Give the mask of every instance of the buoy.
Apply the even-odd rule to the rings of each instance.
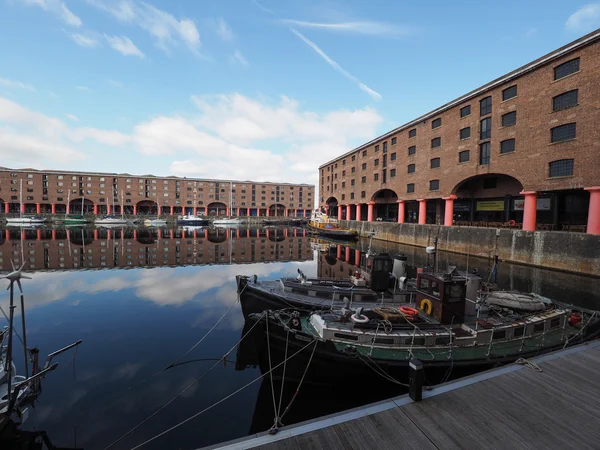
[[[516,225],[516,224],[515,220],[510,220],[506,223],[510,226],[511,226],[511,227]]]
[[[367,316],[360,314],[361,315],[354,314],[351,316],[351,320],[356,323],[365,323],[369,322],[369,318]]]
[[[408,316],[416,316],[420,313],[419,312],[417,309],[410,307],[404,306],[401,306],[399,309],[401,313],[402,313]]]
[[[420,304],[420,309],[426,313],[424,314],[431,315],[433,311],[433,306],[430,300],[428,299],[423,299]]]
[[[569,319],[569,323],[573,326],[576,326],[580,324],[581,320],[581,316],[579,313],[573,312],[570,317]]]

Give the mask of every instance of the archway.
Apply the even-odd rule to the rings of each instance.
[[[94,240],[93,232],[87,230],[82,227],[80,228],[75,228],[69,229],[69,239],[72,244],[81,246],[93,244]]]
[[[207,238],[209,242],[214,243],[221,243],[226,241],[227,239],[227,234],[225,229],[215,228],[209,228]]]
[[[208,204],[207,208],[209,217],[210,216],[214,216],[227,215],[227,207],[224,203],[220,202],[213,202],[209,204]]]
[[[371,201],[375,202],[374,209],[374,217],[376,220],[391,221],[396,221],[398,216],[398,195],[392,189],[382,189],[375,192],[371,197]]]
[[[86,198],[79,198],[70,200],[69,205],[69,213],[74,214],[89,214],[93,213],[94,207],[94,203],[90,200]]]
[[[455,224],[476,224],[480,222],[505,222],[512,220],[521,224],[523,216],[523,196],[519,194],[523,189],[522,183],[514,177],[504,174],[483,174],[471,177],[460,182],[453,188],[452,192],[457,198],[454,202],[454,211],[453,218]]]
[[[136,231],[136,241],[143,245],[151,245],[155,243],[156,241],[156,237],[154,234],[153,230],[151,230],[147,228],[138,228]]]
[[[155,201],[147,200],[141,200],[136,205],[136,215],[158,215],[158,207]]]
[[[333,197],[329,197],[325,203],[326,203],[326,208],[328,216],[333,217],[337,217],[338,213],[338,202],[337,198]]]
[[[285,216],[285,206],[281,204],[273,204],[269,206],[268,216]]]

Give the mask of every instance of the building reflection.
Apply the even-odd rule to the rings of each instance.
[[[313,252],[303,230],[291,228],[253,229],[226,229],[197,227],[177,228],[122,228],[60,228],[56,229],[42,228],[17,228],[0,230],[0,269],[11,270],[11,259],[17,264],[26,263],[26,270],[55,270],[168,266],[222,264],[239,264],[259,262],[313,261]]]

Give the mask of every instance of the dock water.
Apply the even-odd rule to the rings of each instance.
[[[237,449],[258,448],[266,450],[283,449],[332,449],[343,448],[372,449],[471,449],[475,448],[530,449],[563,449],[567,448],[588,449],[600,448],[600,340],[566,349],[532,359],[525,364],[514,364],[441,385],[423,393],[423,401],[416,403],[407,395],[280,429],[277,434],[261,433],[207,448]]]

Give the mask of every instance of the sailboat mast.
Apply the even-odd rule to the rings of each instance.
[[[22,197],[22,177],[20,180],[20,205],[19,203],[20,211],[19,209],[20,214],[19,217],[22,218],[22,215],[24,208]]]
[[[84,212],[84,196],[82,195],[81,211],[81,215],[83,216]]]
[[[121,212],[122,220],[124,217],[124,203],[123,190],[121,190]]]

